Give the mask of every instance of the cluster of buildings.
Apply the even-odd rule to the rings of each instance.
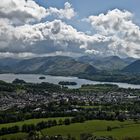
[[[35,107],[42,105],[42,104],[47,106],[50,102],[54,102],[59,105],[60,104],[65,102],[65,103],[69,102],[71,105],[75,105],[75,106],[79,105],[80,106],[84,105],[86,106],[97,103],[99,104],[112,103],[120,103],[131,101],[140,101],[140,95],[135,95],[132,93],[116,92],[101,93],[83,94],[62,93],[50,93],[46,92],[42,93],[34,93],[22,91],[22,92],[15,93],[17,92],[9,92],[11,93],[6,92],[2,92],[0,95],[0,110],[6,110],[10,109],[14,107],[21,108],[23,108],[30,105],[31,106],[37,106]]]

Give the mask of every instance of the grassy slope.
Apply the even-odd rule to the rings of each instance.
[[[131,135],[132,134],[128,132],[132,132],[135,133],[131,136],[140,136],[140,134],[137,130],[136,132],[135,129],[138,130],[140,129],[140,124],[138,125],[134,124],[136,125],[131,124],[134,122],[127,121],[123,122],[115,121],[103,121],[97,120],[95,121],[88,121],[82,124],[80,123],[73,124],[68,126],[58,126],[51,128],[42,130],[42,132],[45,136],[46,134],[51,135],[55,135],[59,134],[63,135],[72,134],[70,135],[74,136],[79,139],[79,135],[82,133],[92,133],[96,135],[96,134],[100,136],[104,136],[110,135],[118,138],[129,135],[130,137]],[[116,127],[116,129],[113,129],[112,132],[107,132],[107,126]],[[134,127],[134,131],[133,129]],[[122,128],[123,127],[125,128]]]
[[[19,122],[11,123],[4,124],[0,124],[0,129],[3,127],[11,127],[17,125],[18,126],[22,126],[24,124],[36,124],[42,121],[55,120],[59,121],[57,120],[61,119],[63,119],[61,120],[66,119],[62,117],[60,118],[46,118],[36,119],[32,119]]]
[[[27,120],[19,122],[11,123],[4,124],[0,124],[0,129],[3,127],[11,127],[16,125],[20,127],[24,124],[36,124],[42,121],[55,120],[59,121],[57,120],[61,119],[62,119],[62,120],[66,118],[61,117],[59,118],[48,118],[34,119]],[[0,136],[0,140],[4,138],[8,139],[9,140],[13,138],[23,138],[27,136],[27,134],[25,133],[17,133],[15,134],[10,134],[2,136]]]
[[[118,86],[117,85],[103,84],[104,85],[99,84],[97,85],[85,85],[80,88],[80,91],[84,91],[83,92],[87,91],[96,92],[100,92],[98,93],[103,92],[114,91],[115,89],[115,92],[118,88]]]
[[[0,135],[0,140],[7,138],[6,139],[8,140],[20,138],[26,138],[27,136],[27,134],[25,133],[15,133],[17,134],[12,134],[1,136]]]
[[[134,125],[126,126],[126,127],[118,129],[115,129],[109,132],[108,131],[96,132],[96,135],[99,136],[111,136],[111,135],[115,137],[116,138],[122,139],[120,138],[125,137],[140,137],[140,124],[136,124]]]
[[[46,129],[44,129],[41,131],[43,135],[55,135],[60,134],[66,136],[67,134],[71,134],[71,135],[76,137],[79,140],[79,137],[81,133],[92,133],[98,136],[112,136],[117,138],[120,140],[121,140],[121,138],[126,136],[135,137],[140,137],[140,133],[139,132],[140,128],[140,124],[134,124],[134,122],[130,121],[121,122],[117,121],[108,121],[94,120],[92,121],[88,121],[84,123],[77,123],[66,126],[58,126]],[[49,119],[33,119],[35,120],[30,120],[23,122],[19,122],[15,124],[20,126],[26,122],[26,124],[35,123],[42,121],[42,120],[46,121]],[[28,134],[22,133],[16,133],[18,134],[6,135],[0,138],[0,140],[3,138],[24,137]],[[106,131],[108,126],[110,126],[116,129],[112,129],[112,131]],[[7,124],[3,126],[10,125],[8,124]],[[13,125],[11,124],[10,124],[11,126]],[[58,118],[57,119],[58,121]]]

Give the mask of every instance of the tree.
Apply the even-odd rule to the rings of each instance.
[[[30,131],[28,135],[28,139],[31,140],[39,140],[39,135],[35,132],[37,131]]]
[[[112,128],[109,126],[107,126],[107,131],[112,131]]]
[[[80,136],[80,140],[94,140],[95,138],[92,134],[86,133],[82,133]]]
[[[59,125],[63,125],[63,122],[61,118],[58,123]]]
[[[67,125],[69,125],[71,122],[69,118],[68,118],[64,120],[64,124]]]

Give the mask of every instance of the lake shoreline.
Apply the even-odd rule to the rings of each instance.
[[[74,88],[78,88],[82,86],[80,85],[89,84],[94,84],[92,85],[99,84],[108,84],[117,85],[121,88],[125,88],[140,89],[140,85],[131,84],[119,82],[109,82],[95,81],[88,79],[84,79],[80,77],[79,79],[79,77],[69,76],[48,75],[40,74],[24,74],[16,73],[18,74],[12,73],[3,73],[5,74],[0,74],[0,80],[2,80],[6,82],[10,82],[11,83],[14,79],[18,78],[16,79],[21,79],[27,82],[34,83],[48,82],[50,83],[57,84],[61,81],[67,81],[79,83],[75,86],[69,86],[67,87]],[[43,76],[47,79],[40,80],[39,77],[40,77]]]
[[[54,75],[56,74],[51,74],[37,73],[0,73],[0,75],[3,74],[9,74],[22,75],[20,74],[24,75],[22,74],[31,75],[35,75],[50,76],[65,77],[71,78],[75,78],[76,77],[76,78],[88,80],[96,82],[107,83],[122,83],[131,85],[135,85],[138,86],[136,85],[140,86],[140,83],[136,84],[135,82],[135,84],[130,82],[129,84],[129,82],[117,81],[112,81],[114,80],[110,81],[106,81],[99,79],[100,80],[95,80],[92,78],[87,78],[89,77],[74,75],[76,76],[67,75],[56,75],[58,74]]]

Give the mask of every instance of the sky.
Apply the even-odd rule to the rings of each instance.
[[[93,56],[93,55],[104,56],[111,56],[113,55],[121,57],[131,57],[140,58],[140,7],[139,9],[140,1],[138,0],[85,0],[20,0],[7,0],[1,2],[0,7],[0,58],[6,57],[23,58],[38,57],[59,55],[76,56],[88,55]]]

